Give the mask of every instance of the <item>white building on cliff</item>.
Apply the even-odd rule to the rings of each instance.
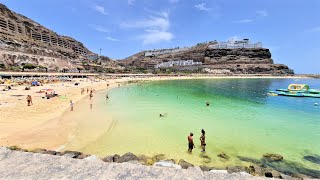
[[[194,60],[180,60],[176,61],[170,61],[161,63],[156,65],[155,67],[156,69],[161,68],[177,67],[187,66],[191,66],[202,65],[202,62],[194,62]]]

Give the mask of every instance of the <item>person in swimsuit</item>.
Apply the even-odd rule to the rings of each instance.
[[[93,96],[93,92],[91,91],[90,90],[89,99],[90,100],[91,100]]]
[[[70,111],[73,111],[74,105],[75,104],[71,101],[73,100],[70,100]]]
[[[27,95],[27,99],[26,97],[27,102],[27,106],[30,106],[32,102],[32,99],[30,95]]]
[[[205,140],[205,132],[203,128],[201,131],[200,143],[201,141],[202,152],[205,152],[206,143]]]
[[[195,146],[193,140],[193,133],[189,133],[191,134],[188,136],[188,152],[190,152],[191,153],[193,149],[194,147],[195,149]]]

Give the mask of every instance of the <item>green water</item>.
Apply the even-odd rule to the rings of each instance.
[[[129,152],[148,155],[165,154],[168,158],[183,159],[198,165],[202,164],[215,167],[224,167],[234,165],[249,165],[249,162],[242,161],[240,157],[259,159],[266,153],[277,153],[282,155],[286,161],[292,163],[296,166],[320,171],[319,164],[305,160],[302,156],[311,155],[320,155],[320,107],[315,107],[314,103],[320,103],[320,99],[312,98],[298,98],[278,96],[267,96],[268,91],[280,88],[285,88],[291,83],[301,83],[308,84],[312,87],[320,88],[320,80],[312,79],[212,79],[208,80],[183,80],[159,81],[137,84],[133,84],[98,93],[95,97],[95,114],[86,113],[82,118],[89,119],[94,116],[92,123],[102,121],[107,116],[113,120],[109,128],[104,128],[102,122],[101,126],[95,128],[104,130],[99,136],[83,147],[77,147],[72,141],[68,147],[76,147],[80,150],[101,156],[112,154],[122,154]],[[196,147],[192,154],[187,153],[187,137],[189,132],[193,132]],[[201,129],[205,129],[207,146],[206,153],[201,153],[199,137]],[[222,152],[230,156],[230,160],[222,160],[216,156]],[[167,113],[166,117],[160,118],[159,113]],[[106,102],[105,97],[108,92],[110,99]],[[209,108],[205,105],[207,101],[211,102]],[[76,133],[81,135],[81,129]]]

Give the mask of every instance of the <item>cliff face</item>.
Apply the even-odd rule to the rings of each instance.
[[[49,70],[75,69],[78,67],[82,68],[82,61],[87,59],[87,55],[95,54],[90,51],[80,42],[70,37],[59,35],[53,31],[26,17],[12,11],[2,4],[0,4],[0,63],[8,69],[12,68],[12,66],[18,67],[24,64],[31,64],[37,66],[43,66],[48,68]],[[106,57],[100,59],[100,64],[110,66],[117,66],[115,62]]]
[[[210,44],[202,44],[189,48],[170,50],[147,51],[138,53],[123,60],[121,63],[128,66],[146,67],[152,67],[152,65],[157,64],[163,62],[179,60],[193,60],[196,62],[201,62],[204,64],[201,66],[185,67],[175,67],[175,69],[182,70],[192,70],[201,71],[209,73],[216,73],[220,74],[237,73],[252,74],[256,73],[275,74],[290,74],[294,72],[285,65],[281,64],[274,64],[269,49],[261,48],[248,48],[226,49],[216,49],[208,47]]]

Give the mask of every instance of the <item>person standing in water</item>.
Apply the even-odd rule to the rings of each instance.
[[[195,149],[195,146],[193,140],[193,133],[189,133],[191,134],[188,136],[188,152],[190,152],[191,153],[193,149],[194,147]]]
[[[200,143],[201,141],[202,152],[205,152],[206,143],[205,140],[205,132],[203,128],[201,131]]]

